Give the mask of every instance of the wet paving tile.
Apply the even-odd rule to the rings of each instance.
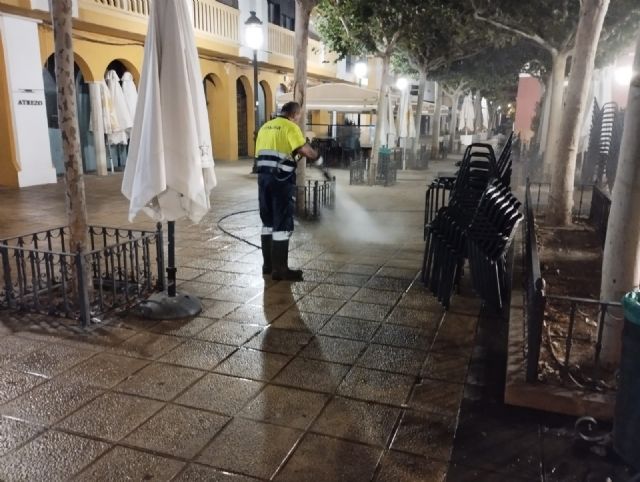
[[[45,347],[45,343],[31,339],[8,335],[0,338],[0,366],[18,359]]]
[[[320,297],[343,300],[348,300],[358,291],[358,287],[349,286],[345,286],[326,283],[322,283],[310,293],[311,295]]]
[[[177,288],[178,293],[183,294],[188,294],[195,297],[202,298],[210,298],[214,291],[215,291],[223,286],[220,284],[215,284],[207,282],[199,282],[205,276],[202,276],[195,281],[187,281],[178,283]]]
[[[403,416],[399,427],[394,437],[391,448],[397,450],[423,456],[442,461],[446,461],[450,458],[456,426],[456,418],[444,415],[425,412],[406,411]]]
[[[248,404],[240,414],[242,417],[304,430],[311,424],[324,406],[328,399],[328,395],[305,391],[292,388],[269,385],[253,400]]]
[[[309,269],[305,267],[303,270],[303,277],[305,282],[318,283],[325,281],[329,277],[331,273],[327,271],[318,270],[314,269]]]
[[[338,269],[337,272],[342,273],[356,274],[363,275],[367,275],[371,276],[377,272],[380,266],[375,265],[357,264],[351,263],[347,263]]]
[[[419,272],[418,268],[421,264],[417,263],[414,268],[405,268],[390,266],[389,265],[382,267],[376,276],[389,278],[393,278],[412,281],[415,279]]]
[[[469,367],[469,358],[459,356],[451,355],[444,353],[431,352],[428,356],[425,365],[422,370],[421,375],[430,379],[446,381],[452,383],[464,383]]]
[[[233,321],[243,324],[247,324],[265,326],[282,314],[288,308],[270,308],[259,305],[249,305],[244,305],[224,317],[224,321]]]
[[[320,282],[309,280],[298,282],[279,281],[265,291],[265,297],[280,296],[288,296],[286,297],[297,299],[304,295],[308,294],[316,288]],[[305,270],[304,274],[305,276],[309,273]]]
[[[289,428],[236,418],[223,430],[203,452],[198,459],[199,462],[215,467],[266,479],[270,478],[278,468],[302,434],[302,432]]]
[[[411,281],[409,280],[387,277],[376,275],[368,281],[365,285],[365,287],[369,288],[385,290],[399,291],[403,291],[409,288]]]
[[[253,274],[255,275],[262,274],[261,268],[261,264],[255,263],[248,263],[239,261],[235,261],[226,263],[219,268],[220,271],[233,273],[246,274]]]
[[[163,321],[153,327],[152,331],[156,333],[181,337],[194,337],[201,332],[216,322],[209,318],[197,317],[196,318],[187,320],[167,321]]]
[[[192,268],[180,266],[177,270],[176,275],[176,279],[183,281],[190,281],[206,273],[205,269]]]
[[[110,445],[73,435],[49,431],[41,435],[14,452],[0,459],[0,480],[13,481],[60,481],[67,480],[93,461],[108,449]]]
[[[324,326],[320,332],[321,334],[331,336],[352,339],[367,342],[371,340],[381,323],[338,316],[334,316]]]
[[[126,340],[122,343],[110,349],[110,352],[136,358],[157,359],[186,340],[178,337],[157,334],[144,332],[134,336]]]
[[[288,308],[294,305],[296,301],[301,298],[305,294],[295,294],[287,290],[277,290],[273,287],[263,292],[262,296],[251,299],[250,303],[254,305],[259,305],[271,309],[282,306]]]
[[[298,482],[302,480],[340,480],[358,482],[371,480],[382,451],[371,447],[339,440],[317,434],[307,434],[300,443],[291,457],[284,467],[275,478],[276,481],[283,481]]]
[[[393,451],[389,451],[383,457],[378,475],[374,480],[378,482],[444,482],[447,477],[447,463],[428,459],[420,456]],[[450,479],[456,482],[461,479]]]
[[[349,366],[315,360],[311,360],[303,358],[296,358],[283,369],[273,381],[275,383],[310,390],[322,392],[332,393],[340,383],[349,369]]]
[[[241,348],[230,356],[229,358],[216,367],[215,371],[219,373],[245,378],[262,381],[269,381],[286,365],[291,358],[291,356],[249,349]]]
[[[0,414],[43,425],[51,425],[63,418],[103,392],[95,388],[79,385],[67,385],[54,381],[50,381],[40,385],[23,395],[0,407]]]
[[[114,393],[105,393],[55,426],[88,437],[100,438],[115,442],[120,440],[150,417],[162,407],[162,403],[138,397]]]
[[[300,312],[297,307],[294,307],[289,309],[276,319],[271,325],[270,327],[311,333],[316,333],[325,325],[329,318],[328,315]]]
[[[360,288],[366,284],[370,277],[369,275],[364,275],[345,273],[333,273],[325,279],[325,282],[337,285],[351,286]]]
[[[64,384],[79,384],[107,389],[116,385],[132,374],[139,370],[151,362],[144,360],[105,353],[101,353],[79,364],[57,377],[56,380]]]
[[[198,340],[188,340],[166,354],[159,361],[167,363],[205,370],[211,370],[232,353],[236,348],[232,346],[214,343]]]
[[[202,312],[200,316],[209,318],[220,319],[228,315],[242,305],[240,303],[236,303],[224,301],[219,301],[210,301],[206,303]]]
[[[342,267],[344,263],[342,262],[337,262],[328,260],[323,257],[320,259],[315,259],[305,264],[304,268],[308,269],[326,271],[330,272],[334,272]]]
[[[389,310],[388,306],[381,305],[370,303],[364,303],[353,301],[348,301],[337,314],[339,316],[348,317],[378,322],[382,322]]]
[[[126,393],[155,399],[164,401],[168,401],[174,398],[201,377],[205,372],[198,370],[170,365],[162,363],[153,363],[130,377],[115,387],[115,390]]]
[[[149,480],[158,481],[170,481],[182,468],[185,463],[123,447],[115,447],[79,475],[76,480],[86,482],[105,482],[130,480],[141,481]]]
[[[10,369],[39,376],[52,377],[61,372],[79,363],[95,354],[95,352],[86,350],[78,349],[63,345],[52,344],[33,352],[5,366]]]
[[[421,285],[418,285],[418,288],[413,288],[408,291],[399,303],[399,306],[410,309],[424,310],[444,313],[444,309],[437,299],[425,288]]]
[[[428,411],[456,417],[458,413],[463,395],[464,385],[451,383],[435,380],[423,379],[422,382],[416,385],[409,403],[410,407],[415,410]]]
[[[339,387],[337,391],[339,395],[370,401],[389,404],[399,406],[405,402],[414,383],[414,377],[407,376],[357,367],[354,367],[349,373]]]
[[[245,347],[254,349],[264,351],[289,355],[293,355],[299,352],[302,348],[308,344],[312,336],[311,334],[295,331],[285,330],[268,327],[244,345]]]
[[[398,306],[392,312],[387,319],[387,323],[401,325],[416,328],[431,330],[435,332],[443,317],[443,313],[405,308]]]
[[[383,345],[371,344],[361,358],[358,360],[357,365],[369,368],[414,376],[419,374],[426,357],[426,353],[421,351]]]
[[[195,456],[222,428],[228,422],[230,418],[194,409],[172,405],[168,405],[137,429],[126,438],[125,442],[129,444],[155,452],[189,459]]]
[[[3,417],[0,417],[0,457],[17,448],[28,440],[34,437],[42,431],[42,429],[36,426],[23,422]]]
[[[174,402],[179,404],[215,412],[226,415],[234,415],[242,409],[246,404],[250,400],[263,388],[264,384],[256,381],[216,374],[208,374],[189,389]]]
[[[395,424],[400,414],[400,409],[378,404],[336,397],[328,405],[313,425],[311,431],[322,434],[372,445],[384,447],[389,439]]]
[[[32,388],[39,384],[44,383],[47,379],[43,377],[11,370],[0,369],[0,404],[4,403],[21,395],[28,391]]]
[[[212,299],[217,300],[239,303],[244,303],[249,302],[254,298],[260,296],[263,292],[263,288],[252,287],[243,288],[234,286],[225,286],[216,290],[211,295],[207,296]]]
[[[397,302],[401,295],[401,291],[394,291],[366,288],[361,288],[353,297],[353,301],[359,301],[357,302],[378,304],[388,306],[392,306]]]
[[[353,364],[361,353],[366,348],[366,343],[353,340],[323,336],[316,336],[300,353],[301,357],[331,362],[347,364]]]
[[[234,474],[199,464],[190,464],[184,471],[175,478],[172,482],[253,482],[260,480],[253,478]]]
[[[197,338],[213,342],[230,345],[239,346],[243,344],[262,330],[263,326],[244,324],[231,321],[222,320],[217,322],[198,334]]]
[[[420,329],[399,325],[387,324],[383,324],[373,340],[376,343],[400,347],[405,348],[409,348],[421,350],[429,350],[433,340],[434,332],[431,330]]]
[[[311,296],[307,296],[296,303],[297,309],[302,312],[307,312],[325,315],[332,315],[337,312],[344,303],[345,301]]]

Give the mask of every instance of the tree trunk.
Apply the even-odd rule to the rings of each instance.
[[[640,37],[638,37],[633,71],[634,76],[630,87],[617,173],[613,189],[612,200],[603,259],[602,277],[600,299],[604,301],[619,301],[624,294],[638,286],[640,279],[640,218],[637,214],[637,208],[640,204],[640,123]],[[620,355],[622,324],[621,320],[606,319],[603,335],[602,358],[605,363],[617,363]]]
[[[563,113],[560,134],[561,141],[556,148],[558,155],[553,171],[547,220],[553,225],[570,225],[573,202],[573,194],[576,160],[579,141],[583,123],[584,112],[588,105],[588,99],[596,52],[604,20],[609,4],[609,0],[582,0],[578,27],[575,48],[565,106]]]
[[[455,144],[455,137],[457,132],[458,116],[459,112],[458,111],[459,100],[462,92],[460,90],[456,90],[451,97],[452,101],[452,106],[451,123],[449,143],[449,152],[453,153]]]
[[[88,234],[87,215],[78,122],[77,117],[75,81],[74,76],[74,57],[72,41],[72,0],[50,0],[50,7],[54,34],[55,62],[55,69],[57,89],[57,103],[59,123],[62,136],[62,142],[65,170],[66,205],[70,235],[69,250],[74,253],[86,253],[88,249]],[[77,279],[74,282],[76,293],[91,287],[90,278],[85,275],[85,286],[77,286]]]
[[[385,141],[382,137],[382,124],[387,121],[388,115],[387,110],[388,106],[389,84],[388,76],[390,63],[390,54],[387,53],[382,56],[383,65],[382,66],[382,75],[379,93],[379,98],[376,115],[376,123],[374,140],[369,167],[369,185],[375,185],[375,180],[376,168],[378,161],[378,151]]]
[[[416,107],[415,128],[416,137],[412,146],[412,157],[414,165],[418,166],[418,153],[420,146],[420,138],[422,113],[424,94],[426,89],[427,77],[426,71],[421,71],[419,75],[419,82],[418,95]]]
[[[565,51],[561,53],[552,54],[553,59],[550,86],[550,105],[543,164],[543,180],[548,179],[553,170],[553,166],[557,161],[557,150],[560,137],[560,125],[562,120],[564,91],[565,73],[568,55]]]
[[[311,13],[318,0],[295,0],[295,44],[296,50],[294,58],[294,70],[293,99],[301,105],[301,114],[299,122],[300,129],[305,133],[307,117],[306,112],[307,68],[309,25]],[[296,183],[298,187],[298,193],[296,203],[297,211],[299,214],[304,212],[304,197],[301,192],[304,188],[306,180],[306,159],[302,159],[298,164],[296,172]]]
[[[435,107],[433,127],[432,136],[432,141],[430,157],[432,159],[438,159],[440,150],[439,147],[439,141],[441,126],[442,95],[441,91],[441,87],[437,81],[434,85],[435,103]]]

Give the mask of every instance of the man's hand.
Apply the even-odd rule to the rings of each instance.
[[[303,156],[311,160],[315,160],[319,158],[319,153],[314,149],[307,143],[308,144],[305,144],[297,150],[296,154],[302,155]]]

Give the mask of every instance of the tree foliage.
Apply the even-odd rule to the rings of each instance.
[[[326,44],[342,58],[348,55],[372,55],[377,56],[390,54],[396,46],[402,33],[406,31],[406,27],[412,16],[416,14],[419,2],[415,0],[322,0],[318,6],[318,12],[317,29]]]

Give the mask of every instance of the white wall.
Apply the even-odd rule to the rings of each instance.
[[[0,15],[0,33],[4,50],[11,103],[11,112],[16,144],[17,158],[20,168],[18,179],[20,187],[56,182],[56,172],[52,162],[50,149],[40,51],[40,47],[36,21],[19,17]]]

